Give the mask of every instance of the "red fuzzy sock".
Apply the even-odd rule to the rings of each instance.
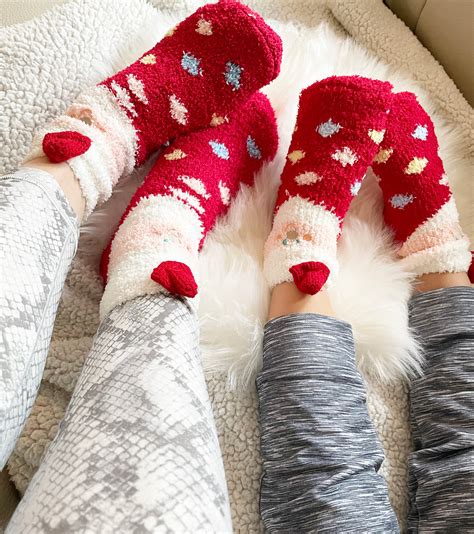
[[[241,183],[252,185],[255,174],[265,161],[274,158],[277,146],[276,124],[273,111],[268,100],[263,94],[257,93],[224,124],[178,138],[160,157],[131,201],[112,240],[102,258],[101,273],[107,285],[102,303],[103,311],[141,294],[159,292],[164,288],[172,293],[194,298],[197,292],[198,252],[217,218],[228,211],[231,201],[238,191]]]
[[[301,93],[297,119],[276,203],[273,227],[265,247],[265,273],[271,286],[287,281],[293,281],[302,292],[315,295],[337,270],[336,245],[344,217],[378,148],[383,136],[392,94],[390,83],[352,76],[348,77],[330,77],[307,88]]]
[[[400,245],[399,254],[403,257],[407,267],[418,274],[434,272],[449,272],[466,271],[470,264],[469,244],[459,225],[458,214],[438,150],[438,143],[431,119],[412,93],[404,92],[394,95],[388,120],[386,134],[373,163],[373,169],[379,179],[385,202],[384,215],[387,225],[393,229],[395,239]]]
[[[266,24],[260,16],[239,2],[228,1],[203,6],[182,22],[155,46],[133,64],[81,95],[65,114],[49,124],[37,138],[36,146],[29,159],[44,154],[53,162],[68,161],[80,182],[87,202],[86,211],[90,213],[97,202],[107,198],[118,178],[143,162],[149,154],[170,139],[196,129],[220,124],[226,116],[258,90],[275,78],[279,71],[281,56],[281,40]]]

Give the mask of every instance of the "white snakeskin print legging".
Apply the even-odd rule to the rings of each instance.
[[[45,172],[26,169],[0,178],[0,321],[1,332],[0,345],[0,470],[5,465],[34,402],[42,376],[58,304],[69,267],[76,250],[79,234],[79,225],[76,217],[55,180]]]
[[[138,532],[230,532],[232,528],[224,471],[211,408],[200,360],[197,320],[186,302],[163,294],[138,298],[114,309],[102,322],[60,428],[9,525],[6,532],[91,532],[95,533]],[[42,293],[35,303],[35,314],[31,309],[27,287],[20,284],[5,290],[10,301],[1,308],[1,324],[9,325],[18,307],[15,303],[22,302],[21,325],[42,343],[27,343],[21,331],[11,327],[9,337],[2,340],[2,376],[13,376],[14,380],[7,383],[8,403],[2,404],[7,420],[15,420],[10,431],[2,436],[4,452],[10,449],[33,402],[43,369],[60,291],[65,276],[77,242],[77,226],[73,226],[74,217],[61,192],[48,176],[21,172],[1,180],[7,194],[2,196],[5,217],[15,215],[22,225],[10,228],[2,221],[2,228],[11,231],[26,227],[27,235],[34,236],[29,243],[29,254],[21,255],[23,245],[12,243],[11,235],[2,235],[2,244],[12,244],[12,255],[25,261],[25,266],[16,260],[26,272],[34,258],[41,256],[52,260],[42,264],[45,272],[29,284],[42,283]],[[74,234],[63,229],[68,223],[76,230]],[[36,221],[30,223],[27,214],[33,213]],[[36,262],[31,269],[33,273],[41,264]],[[35,364],[34,372],[28,369],[33,360]],[[13,406],[15,411],[11,417],[8,409]],[[62,244],[63,255],[56,253]],[[50,241],[57,247],[48,249]]]

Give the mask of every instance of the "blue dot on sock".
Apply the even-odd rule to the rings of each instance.
[[[243,68],[236,64],[230,61],[226,62],[226,68],[224,73],[225,79],[227,84],[232,86],[234,91],[240,89],[241,83],[240,85],[241,76]]]
[[[225,144],[215,141],[209,141],[209,145],[210,145],[215,155],[222,159],[228,160],[229,158],[229,151]]]
[[[426,125],[422,125],[418,124],[412,134],[413,138],[425,141],[427,139],[428,135],[428,129]]]
[[[261,159],[262,155],[260,150],[255,141],[251,136],[247,136],[247,151],[250,157],[254,159]]]
[[[197,76],[203,73],[200,67],[200,60],[193,55],[185,51],[181,60],[181,65],[184,70],[193,76]]]
[[[403,194],[399,194],[392,196],[390,199],[390,204],[391,204],[393,208],[400,209],[404,209],[406,206],[414,201],[414,196],[410,194],[407,195]]]

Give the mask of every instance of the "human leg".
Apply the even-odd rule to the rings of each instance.
[[[77,236],[62,235],[73,226],[78,234],[74,211],[79,219],[86,218],[98,203],[106,201],[119,178],[143,162],[150,153],[172,137],[219,121],[277,75],[281,57],[281,41],[259,16],[237,2],[227,2],[203,7],[184,21],[151,50],[127,68],[80,95],[64,114],[48,124],[37,134],[23,171],[2,181],[1,243],[2,249],[2,279],[5,289],[2,295],[0,363],[6,393],[0,397],[0,414],[4,423],[12,427],[0,435],[0,465],[4,465],[32,404],[41,376],[62,285],[77,244]],[[57,208],[55,197],[60,197],[71,206]],[[15,277],[23,282],[8,285]],[[235,46],[244,38],[246,47]],[[49,250],[53,245],[61,250],[65,253]],[[29,180],[17,180],[21,176],[30,176]],[[35,371],[28,369],[34,359]],[[41,177],[46,181],[34,180],[31,176]],[[70,222],[60,224],[61,217]],[[37,188],[43,191],[35,198]]]
[[[38,169],[25,169],[0,178],[0,245],[2,252],[0,257],[2,296],[0,300],[0,321],[2,334],[0,348],[0,365],[2,384],[0,399],[0,466],[4,467],[34,401],[43,371],[57,308],[63,285],[77,246],[79,234],[79,222],[57,181],[49,174]]]
[[[385,482],[378,473],[383,454],[365,405],[365,388],[355,362],[354,342],[350,325],[334,318],[326,289],[337,274],[336,246],[344,216],[382,139],[391,96],[389,84],[357,77],[334,77],[312,85],[302,93],[297,121],[277,200],[273,229],[265,247],[265,273],[273,289],[268,322],[265,327],[262,371],[257,378],[260,412],[263,471],[261,486],[261,517],[269,532],[307,531],[398,532],[398,526],[389,502]]]
[[[467,532],[474,528],[474,467],[474,407],[473,396],[474,364],[474,290],[467,281],[462,285],[451,285],[445,278],[436,290],[431,284],[429,290],[416,293],[410,303],[410,324],[422,344],[425,356],[423,375],[412,380],[410,390],[411,423],[414,447],[410,460],[410,498],[409,531],[414,532],[453,530],[459,532]]]
[[[365,387],[356,366],[352,330],[349,324],[331,317],[332,311],[325,289],[313,296],[301,293],[292,282],[274,287],[270,307],[270,321],[265,325],[263,360],[263,367],[257,379],[257,387],[259,396],[263,469],[260,504],[262,519],[268,532],[310,532],[399,532],[396,518],[391,508],[385,482],[378,471],[383,459],[383,453],[367,411]]]
[[[432,121],[412,93],[394,94],[393,107],[387,125],[387,131],[374,165],[385,201],[384,216],[399,246],[398,252],[407,268],[418,275],[409,309],[410,326],[418,337],[425,354],[425,362],[422,375],[412,380],[410,402],[414,451],[410,458],[410,501],[409,532],[468,531],[474,529],[473,499],[474,481],[473,460],[474,429],[472,384],[474,373],[472,354],[474,350],[474,295],[467,273],[471,259],[469,241],[462,231],[456,206],[438,149],[438,142]]]
[[[64,531],[127,532],[136,530],[186,532],[231,532],[231,522],[224,472],[211,408],[200,360],[198,326],[195,314],[185,300],[160,294],[139,297],[113,309],[102,322],[61,425],[6,532],[43,532],[49,528]]]

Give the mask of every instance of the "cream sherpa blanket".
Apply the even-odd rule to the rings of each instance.
[[[465,227],[473,236],[472,191],[470,181],[472,110],[443,70],[400,21],[378,0],[254,0],[247,3],[267,17],[283,39],[285,49],[281,76],[266,90],[277,111],[281,143],[277,159],[260,174],[255,191],[243,190],[226,220],[219,224],[203,250],[200,312],[203,356],[224,458],[236,532],[259,532],[258,493],[260,474],[256,396],[253,382],[260,357],[262,329],[269,295],[261,273],[261,249],[269,228],[271,208],[279,175],[294,123],[298,90],[308,84],[332,74],[358,74],[390,80],[396,88],[414,90],[434,115],[441,147]],[[123,66],[150,47],[169,27],[204,2],[188,0],[154,0],[151,5],[142,0],[76,0],[29,22],[1,30],[0,69],[6,91],[2,98],[0,171],[13,170],[27,151],[34,128],[63,109],[83,87],[95,83]],[[406,513],[406,462],[410,447],[406,376],[419,362],[420,355],[406,325],[406,303],[410,293],[410,274],[402,271],[394,259],[389,237],[382,227],[377,187],[369,175],[346,225],[340,247],[341,276],[331,295],[338,315],[354,324],[359,364],[367,380],[369,407],[387,456],[382,469],[389,485],[391,501],[402,524]],[[98,257],[128,199],[144,173],[139,170],[113,199],[91,219],[83,234],[63,295],[39,397],[8,466],[12,479],[23,493],[63,415],[98,324],[98,305],[102,290],[97,273]]]

